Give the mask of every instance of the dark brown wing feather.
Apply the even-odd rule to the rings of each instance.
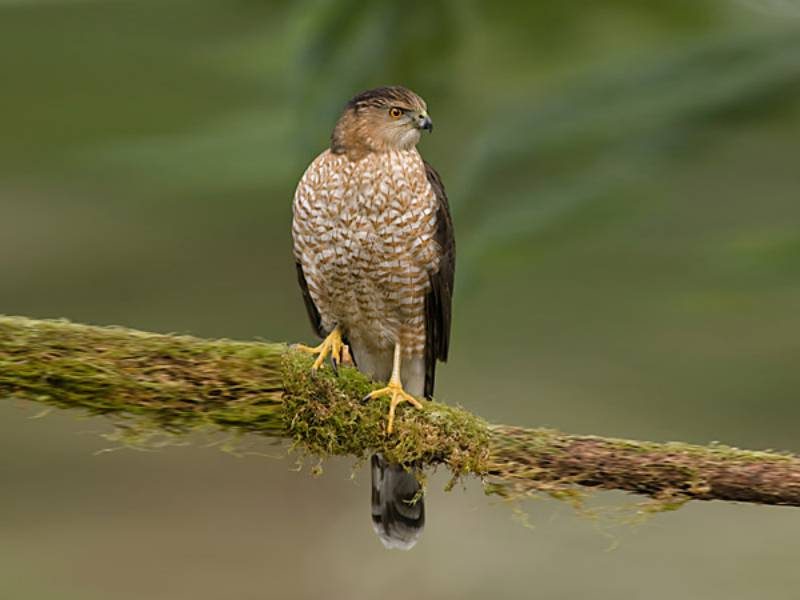
[[[447,361],[451,322],[451,311],[455,266],[455,243],[452,219],[444,186],[437,172],[426,162],[426,174],[438,200],[436,240],[441,252],[438,270],[429,274],[431,286],[425,300],[426,345],[425,352],[425,361],[426,371],[424,392],[426,397],[432,397],[435,383],[436,360]]]
[[[300,286],[308,315],[314,332],[320,337],[325,337],[325,333],[323,332],[320,314],[310,294],[306,280],[300,262],[296,262],[296,266],[298,282]]]

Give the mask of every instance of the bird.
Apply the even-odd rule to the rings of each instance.
[[[432,132],[434,126],[423,98],[404,86],[386,86],[358,93],[346,104],[332,131],[330,145],[310,163],[297,185],[293,201],[292,238],[298,280],[311,325],[322,342],[316,346],[298,345],[299,349],[316,356],[311,370],[319,369],[329,356],[333,369],[350,358],[359,371],[387,385],[368,394],[364,399],[390,398],[386,434],[393,434],[397,407],[405,403],[422,410],[420,399],[432,399],[437,362],[448,360],[455,265],[455,244],[453,224],[442,179],[416,148],[423,132]],[[389,463],[380,453],[371,457],[371,503],[373,528],[386,548],[409,549],[418,541],[425,524],[425,505],[415,468]]]

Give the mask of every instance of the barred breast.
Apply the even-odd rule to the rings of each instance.
[[[413,150],[370,154],[358,161],[352,161],[344,155],[325,151],[313,161],[298,184],[293,203],[293,232],[295,257],[301,265],[313,300],[319,311],[324,329],[329,332],[338,324],[350,339],[378,349],[392,348],[399,341],[405,354],[418,356],[424,353],[425,339],[424,303],[429,286],[429,273],[436,270],[439,252],[434,238],[437,214],[437,200],[426,175],[424,164],[418,152]]]

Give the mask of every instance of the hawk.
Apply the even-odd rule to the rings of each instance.
[[[368,90],[349,100],[333,130],[330,146],[311,163],[298,183],[293,202],[293,240],[298,279],[312,326],[322,341],[317,347],[299,346],[317,356],[313,368],[318,369],[329,355],[334,368],[350,355],[358,370],[387,385],[364,398],[391,398],[386,433],[393,432],[396,408],[403,401],[422,409],[418,398],[433,396],[436,362],[447,360],[455,259],[453,228],[444,186],[437,172],[421,157],[416,147],[423,131],[433,131],[425,101],[406,87],[394,86]],[[375,530],[386,547],[408,549],[414,545],[424,526],[424,505],[417,476],[396,464],[388,464],[380,454],[372,457],[372,517]]]

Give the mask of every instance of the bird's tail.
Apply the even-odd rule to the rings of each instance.
[[[379,453],[371,457],[371,470],[372,492],[371,497],[373,526],[385,547],[408,550],[414,546],[424,527],[425,511],[420,484],[413,472],[406,471],[401,465],[388,463]]]

